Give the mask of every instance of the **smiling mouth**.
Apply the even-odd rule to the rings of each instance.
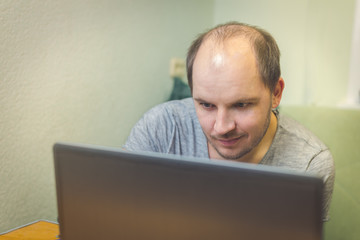
[[[217,139],[217,141],[221,143],[221,145],[228,147],[235,145],[243,136],[239,136],[239,137],[227,139]]]

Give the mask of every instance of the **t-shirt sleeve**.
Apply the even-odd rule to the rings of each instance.
[[[126,142],[123,146],[124,149],[131,151],[143,151],[156,152],[167,153],[172,141],[174,133],[174,124],[169,112],[168,113],[162,106],[158,106],[146,112],[143,116],[135,125],[131,131],[129,136]]]
[[[335,177],[335,170],[333,158],[329,150],[325,149],[313,158],[309,164],[307,171],[321,176],[323,180],[324,184],[323,193],[323,221],[328,221],[329,219],[329,212],[330,204],[332,196],[333,189]]]

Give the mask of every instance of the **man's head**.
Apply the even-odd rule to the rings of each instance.
[[[186,62],[188,82],[192,91],[193,79],[193,65],[200,46],[207,41],[212,41],[221,44],[230,39],[236,37],[241,37],[248,40],[256,57],[258,70],[265,84],[272,92],[281,74],[280,65],[280,52],[276,42],[272,36],[267,32],[260,28],[241,23],[231,22],[230,23],[219,25],[198,36],[198,37],[192,44],[189,49]]]
[[[189,82],[194,100],[195,107],[198,118],[208,142],[210,157],[243,161],[245,157],[252,158],[259,156],[267,149],[276,130],[276,121],[270,110],[277,107],[280,101],[284,83],[280,77],[279,56],[279,51],[275,42],[269,34],[244,24],[233,23],[220,26],[202,35],[194,43],[190,49],[188,59]]]

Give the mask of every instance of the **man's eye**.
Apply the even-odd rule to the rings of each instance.
[[[248,106],[249,105],[251,104],[249,103],[237,103],[235,106],[239,108],[243,108]]]
[[[200,106],[201,104],[204,108],[209,109],[215,106],[213,104],[205,103],[200,103]]]

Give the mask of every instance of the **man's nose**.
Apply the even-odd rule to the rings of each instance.
[[[215,132],[220,135],[223,135],[235,129],[236,125],[234,120],[230,113],[228,111],[224,110],[218,110],[214,127]]]

